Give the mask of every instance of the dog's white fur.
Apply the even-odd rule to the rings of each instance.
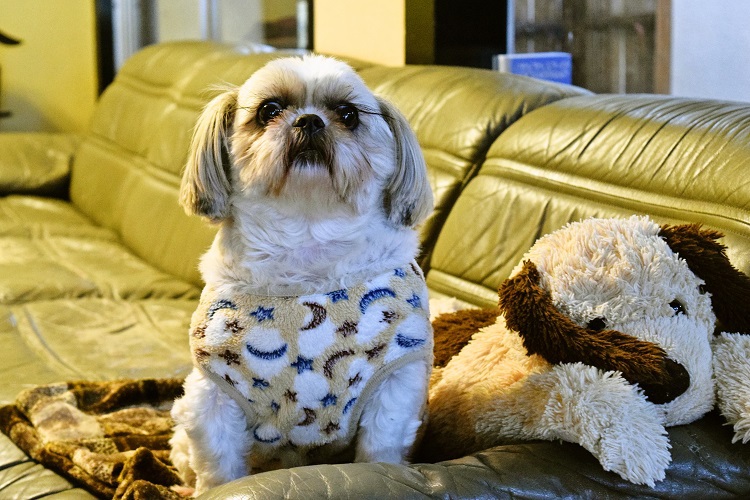
[[[212,246],[202,259],[199,267],[207,285],[234,294],[243,293],[294,296],[344,287],[409,263],[419,250],[416,228],[432,210],[432,196],[423,159],[415,137],[403,116],[391,105],[372,94],[351,67],[332,58],[309,56],[274,60],[253,74],[241,87],[226,90],[207,105],[196,127],[181,192],[181,202],[189,213],[205,216],[220,225]],[[188,485],[194,481],[197,493],[248,474],[253,437],[246,431],[246,417],[236,402],[196,369],[187,377],[184,396],[175,403],[172,414],[177,424],[172,442],[172,460]],[[364,408],[359,424],[355,461],[402,462],[414,442],[427,389],[431,366],[422,360],[403,366],[378,386]],[[303,114],[315,114],[323,121],[327,152],[312,157],[288,157],[297,133],[294,121]],[[334,107],[346,103],[358,109],[359,125],[352,130],[344,126]],[[258,117],[258,108],[269,100],[281,101],[284,111],[264,125]],[[284,466],[300,465],[299,457],[281,456]]]

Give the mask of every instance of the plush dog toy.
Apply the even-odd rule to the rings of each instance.
[[[563,440],[578,443],[594,455],[603,467],[634,483],[651,485],[662,479],[671,460],[666,426],[688,423],[704,415],[714,404],[712,345],[717,315],[725,331],[750,332],[745,308],[750,294],[750,279],[732,267],[718,238],[723,235],[696,225],[660,226],[645,216],[626,219],[591,219],[571,224],[538,240],[499,290],[499,309],[491,325],[487,311],[467,310],[440,317],[435,321],[437,365],[429,398],[431,418],[424,444],[426,453],[448,459],[515,439]],[[717,338],[716,368],[721,408],[743,441],[750,439],[750,336],[733,333]],[[465,346],[443,327],[446,321],[490,324],[476,332]]]

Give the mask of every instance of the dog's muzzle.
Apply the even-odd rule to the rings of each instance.
[[[305,114],[300,116],[293,122],[293,127],[301,130],[306,135],[310,137],[320,132],[325,128],[325,124],[319,116],[315,114]]]
[[[292,126],[292,135],[288,151],[287,160],[288,171],[294,168],[311,168],[322,167],[331,172],[333,162],[334,150],[330,136],[327,132],[325,123],[321,117],[315,114],[303,114],[296,118]]]

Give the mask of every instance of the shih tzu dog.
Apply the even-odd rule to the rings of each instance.
[[[241,87],[227,90],[207,104],[196,126],[179,198],[187,212],[206,217],[220,226],[217,236],[199,266],[206,284],[189,330],[194,368],[171,412],[176,423],[171,459],[189,486],[194,484],[196,493],[249,474],[252,468],[288,467],[330,460],[404,462],[424,416],[432,358],[432,337],[425,280],[414,260],[419,247],[416,228],[432,210],[432,195],[423,158],[414,135],[403,116],[388,102],[373,95],[358,75],[344,62],[321,56],[275,59],[252,75]]]

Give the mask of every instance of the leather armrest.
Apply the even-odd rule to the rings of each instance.
[[[52,133],[2,133],[0,137],[0,195],[15,194],[29,194],[62,196],[66,195],[71,165],[75,151],[80,141],[80,137],[72,134]]]

